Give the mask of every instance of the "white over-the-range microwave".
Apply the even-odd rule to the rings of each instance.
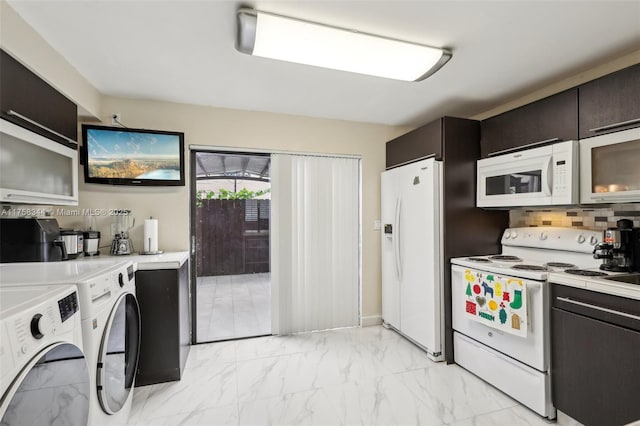
[[[477,207],[487,207],[547,206],[604,203],[640,202],[640,127],[576,141],[568,141],[479,160],[477,164]]]

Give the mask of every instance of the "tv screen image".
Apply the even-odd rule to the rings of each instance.
[[[85,181],[89,183],[98,183],[136,185],[184,185],[184,133],[123,128],[83,125],[83,133],[85,165]]]

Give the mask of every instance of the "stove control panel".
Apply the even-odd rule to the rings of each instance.
[[[600,242],[602,234],[600,231],[593,231],[581,229],[554,227],[523,227],[519,228],[509,228],[504,231],[501,243],[505,246],[524,247],[572,251],[586,253],[592,253],[594,245]]]

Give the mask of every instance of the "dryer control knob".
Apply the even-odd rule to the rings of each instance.
[[[543,232],[540,235],[540,240],[544,240],[543,241],[547,239],[548,237],[547,233]]]
[[[590,245],[596,245],[594,244],[598,243],[598,239],[594,236],[591,236],[589,241]]]
[[[48,318],[38,313],[32,317],[31,324],[30,329],[31,327],[31,332],[32,336],[36,339],[41,339],[45,334],[49,334],[52,330],[52,325],[48,319]]]
[[[506,239],[510,239],[511,237],[511,233],[508,231],[507,230],[504,234],[504,238]]]
[[[576,239],[576,241],[580,244],[584,243],[586,239],[584,235],[582,234],[580,234]]]

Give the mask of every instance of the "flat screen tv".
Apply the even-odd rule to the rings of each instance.
[[[121,185],[150,186],[181,186],[185,185],[184,160],[184,133],[152,130],[90,125],[82,125],[84,172],[85,182],[90,183]]]

